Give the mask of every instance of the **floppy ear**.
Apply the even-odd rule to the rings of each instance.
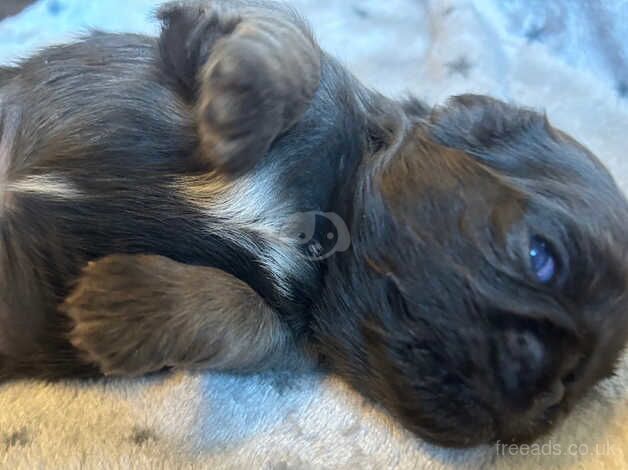
[[[551,180],[560,185],[579,181],[584,188],[599,184],[600,170],[607,176],[606,183],[613,185],[610,176],[596,157],[588,150],[566,134],[552,127],[545,114],[532,110],[511,105],[489,97],[476,95],[463,95],[452,98],[445,106],[434,108],[427,125],[432,138],[442,145],[462,150],[479,162],[506,175],[533,184],[543,181]]]
[[[247,170],[268,151],[274,140],[298,121],[317,90],[320,80],[321,52],[304,22],[290,9],[279,4],[236,1],[175,2],[167,4],[157,14],[164,24],[160,40],[160,54],[165,75],[176,84],[182,95],[195,105],[201,146],[201,158],[216,168],[232,174]]]
[[[485,148],[502,143],[506,140],[531,129],[541,129],[547,132],[549,127],[545,116],[530,110],[519,108],[490,97],[480,95],[466,94],[453,97],[443,106],[434,108],[429,119],[432,134],[441,144],[465,150],[472,150],[480,147]]]

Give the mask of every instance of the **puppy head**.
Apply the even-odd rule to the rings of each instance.
[[[628,335],[628,205],[607,171],[593,155],[566,135],[550,126],[542,115],[480,96],[462,96],[395,131],[395,143],[385,151],[370,157],[361,170],[351,217],[352,248],[332,259],[327,280],[327,303],[321,310],[316,327],[321,346],[332,367],[366,395],[385,406],[419,436],[443,445],[470,446],[495,440],[519,442],[532,439],[548,430],[591,385],[610,374]],[[412,119],[410,105],[401,121]]]

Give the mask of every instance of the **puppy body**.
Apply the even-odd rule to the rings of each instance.
[[[90,375],[101,372],[132,375],[175,366],[251,371],[292,359],[295,348],[312,350],[363,394],[382,404],[418,435],[445,445],[467,446],[491,440],[526,440],[543,432],[596,381],[610,373],[628,334],[626,202],[608,173],[588,151],[549,125],[543,116],[481,96],[462,96],[433,111],[417,101],[394,102],[364,88],[318,48],[302,21],[292,11],[253,2],[170,4],[160,14],[165,27],[159,40],[141,36],[96,34],[79,43],[50,49],[14,69],[0,69],[2,198],[0,268],[0,373],[5,377]],[[351,248],[316,262],[321,246],[304,245],[298,237],[300,214],[329,213],[347,224]],[[532,258],[542,247],[546,260],[540,278]]]
[[[157,40],[140,36],[97,34],[77,44],[52,48],[22,64],[18,75],[3,86],[2,160],[5,165],[3,224],[5,256],[25,258],[18,262],[7,258],[1,265],[10,303],[5,310],[8,317],[5,330],[19,335],[4,342],[4,376],[36,374],[51,377],[93,372],[66,347],[60,355],[58,341],[67,342],[67,326],[57,310],[86,262],[114,253],[146,253],[164,256],[185,264],[215,267],[249,284],[287,323],[296,336],[304,333],[308,307],[321,285],[321,267],[307,261],[295,240],[281,233],[295,213],[330,210],[335,187],[343,180],[362,153],[356,140],[360,123],[349,120],[333,103],[350,100],[349,78],[339,66],[325,58],[322,82],[313,103],[289,133],[276,140],[271,151],[254,163],[256,168],[238,179],[207,167],[199,171],[194,157],[199,146],[193,102],[187,102],[172,83],[175,70],[165,69]],[[19,282],[15,270],[34,269],[36,274],[24,273],[24,282]],[[16,319],[39,327],[27,328],[12,324]],[[37,338],[22,337],[26,329]]]

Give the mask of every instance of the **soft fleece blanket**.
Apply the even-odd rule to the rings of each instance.
[[[422,443],[333,377],[276,373],[245,377],[211,374],[196,375],[181,373],[131,381],[113,380],[49,385],[34,381],[0,385],[0,467],[9,469],[62,468],[122,468],[293,469],[325,468],[352,469],[513,469],[628,468],[628,355],[620,366],[616,377],[601,384],[553,434],[533,446],[516,449],[496,445],[465,451],[444,450]],[[579,138],[603,159],[626,191],[628,186],[628,4],[624,0],[293,0],[294,4],[310,19],[321,42],[369,84],[393,95],[411,91],[433,104],[452,94],[470,91],[490,94],[546,110],[552,122]],[[41,0],[18,15],[0,23],[0,62],[8,63],[44,45],[70,39],[90,27],[114,31],[156,32],[156,25],[149,19],[155,0]]]

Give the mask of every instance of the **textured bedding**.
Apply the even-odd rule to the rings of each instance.
[[[167,374],[134,381],[112,380],[50,384],[23,382],[0,385],[0,467],[9,469],[60,468],[264,468],[282,470],[307,468],[494,469],[579,468],[628,469],[628,355],[621,363],[616,377],[602,383],[553,434],[531,446],[516,449],[498,445],[463,451],[439,449],[419,441],[333,376],[279,372],[243,377],[215,374]],[[292,2],[312,23],[321,44],[345,62],[364,82],[394,96],[410,91],[431,103],[439,103],[449,95],[469,91],[489,94],[545,110],[552,121],[590,147],[608,166],[625,192],[628,188],[628,5],[625,0],[424,0],[296,0]],[[0,63],[10,63],[47,44],[73,39],[90,28],[118,31],[154,33],[158,30],[151,17],[156,0],[40,0],[17,15],[0,22]]]

